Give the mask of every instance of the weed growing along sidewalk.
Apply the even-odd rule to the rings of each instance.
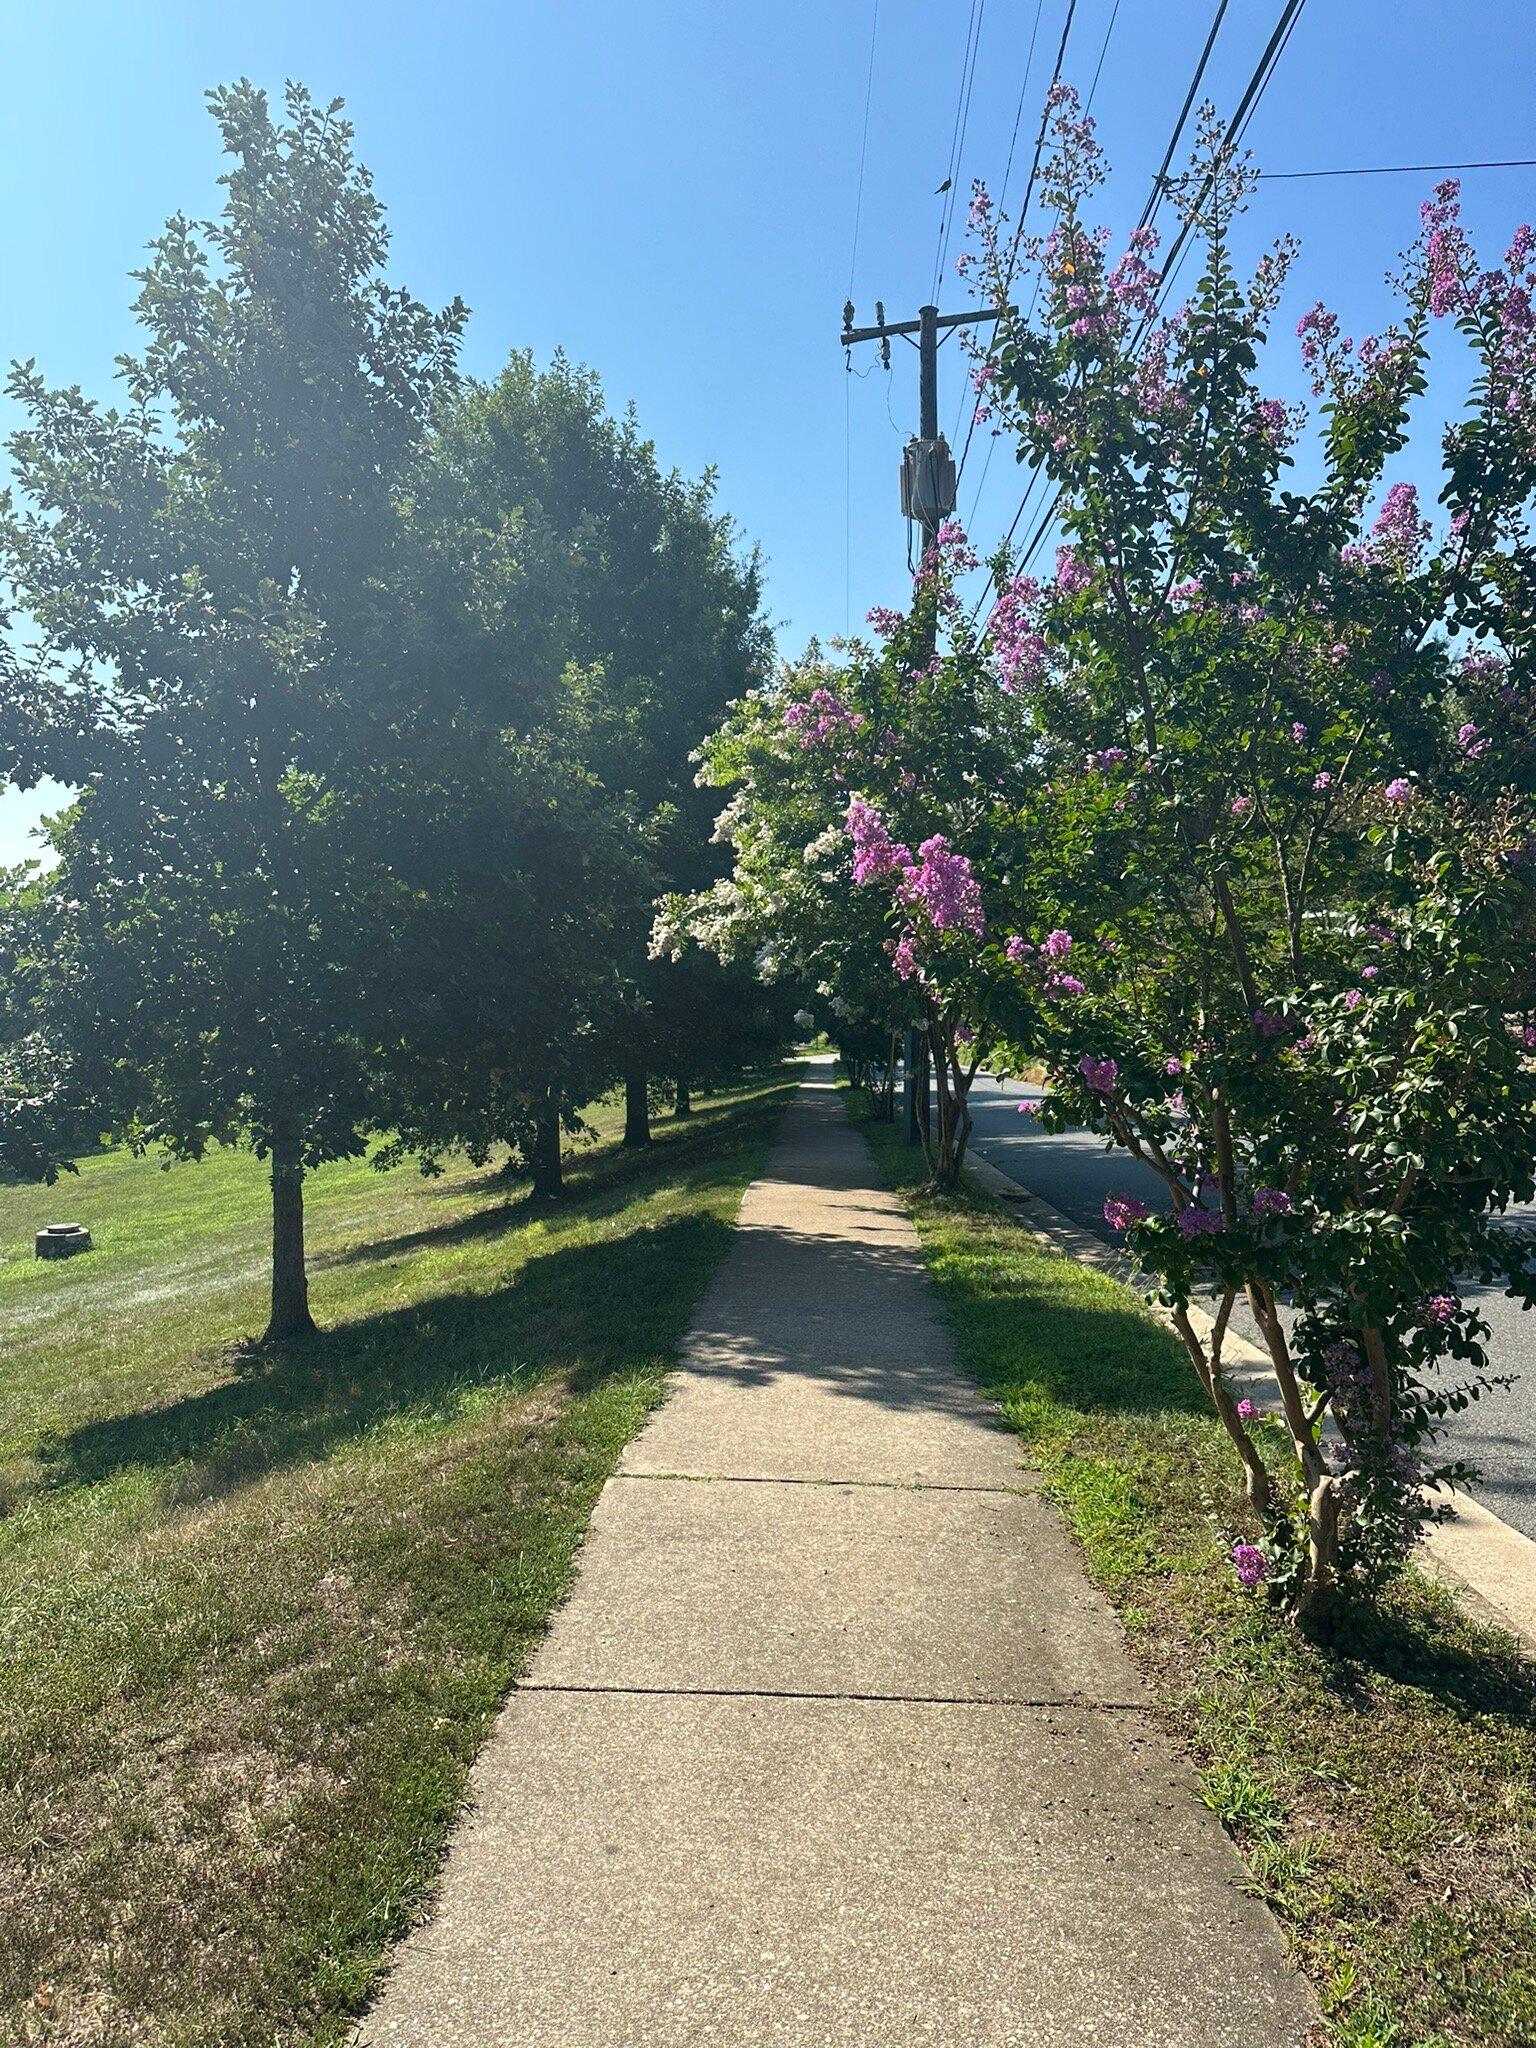
[[[94,2047],[225,2048],[337,2041],[430,1875],[482,1734],[567,1578],[591,1505],[620,1450],[655,1400],[697,1300],[725,1247],[742,1188],[760,1168],[790,1084],[774,1078],[708,1101],[641,1155],[604,1143],[576,1159],[569,1202],[542,1210],[489,1174],[324,1169],[312,1184],[315,1299],[326,1334],[275,1356],[243,1353],[234,1340],[260,1323],[266,1190],[256,1161],[230,1154],[168,1174],[120,1155],[93,1161],[66,1197],[95,1223],[102,1251],[60,1266],[0,1268],[6,1339],[0,1417],[9,1510],[0,1525],[0,2038]],[[32,1213],[60,1196],[0,1188],[0,1231],[23,1249]]]
[[[1334,1653],[1314,1647],[1233,1584],[1222,1540],[1247,1531],[1230,1450],[1175,1339],[1118,1283],[1041,1248],[1001,1203],[976,1194],[937,1199],[922,1189],[920,1164],[857,1098],[854,1108],[888,1178],[908,1199],[964,1365],[1020,1432],[1121,1618],[1165,1720],[1196,1757],[1208,1801],[1223,1819],[1322,1994],[1338,2048],[1527,2048],[1536,2034],[1536,1672],[1507,1638],[1473,1625],[1442,1592],[1413,1575]]]

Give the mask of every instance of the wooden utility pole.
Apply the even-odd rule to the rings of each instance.
[[[955,510],[957,477],[948,445],[939,428],[937,357],[941,331],[996,321],[1012,308],[941,314],[935,305],[921,306],[917,320],[887,323],[882,302],[876,302],[877,325],[855,328],[852,300],[845,303],[841,342],[846,351],[861,343],[878,340],[886,368],[890,366],[890,338],[915,340],[919,355],[919,435],[905,446],[901,482],[902,514],[921,528],[921,558],[926,556],[936,540],[939,527]],[[919,1063],[927,1041],[914,1026],[906,1030],[903,1135],[908,1144],[921,1144],[928,1119],[926,1070],[919,1081]],[[936,621],[928,626],[928,657],[935,652]]]

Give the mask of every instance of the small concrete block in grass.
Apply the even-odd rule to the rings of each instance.
[[[35,1254],[38,1259],[63,1259],[94,1249],[90,1230],[80,1223],[62,1223],[47,1226],[37,1232],[35,1242]]]

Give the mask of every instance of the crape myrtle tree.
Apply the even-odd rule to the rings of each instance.
[[[1397,278],[1398,321],[1355,347],[1321,305],[1298,328],[1321,411],[1318,485],[1303,491],[1289,474],[1302,414],[1265,395],[1258,374],[1291,248],[1282,244],[1246,282],[1234,273],[1229,236],[1250,179],[1207,117],[1200,157],[1176,196],[1205,260],[1188,305],[1160,318],[1156,234],[1140,229],[1116,260],[1086,215],[1101,172],[1092,128],[1065,87],[1054,94],[1054,155],[1043,183],[1051,230],[1023,244],[977,190],[978,274],[1000,304],[1020,261],[1040,279],[1034,317],[1007,316],[977,376],[980,405],[1046,473],[1066,536],[1051,576],[1004,573],[993,630],[1028,649],[1015,674],[1039,773],[1014,817],[1019,849],[1051,849],[995,1014],[1050,1070],[1046,1123],[1086,1125],[1149,1164],[1167,1191],[1162,1207],[1119,1196],[1105,1210],[1157,1286],[1240,1460],[1262,1533],[1231,1553],[1243,1583],[1272,1587],[1304,1621],[1325,1622],[1344,1583],[1369,1583],[1402,1557],[1429,1510],[1429,1486],[1462,1470],[1433,1450],[1443,1419],[1489,1382],[1479,1288],[1536,1300],[1531,1248],[1498,1214],[1532,1195],[1536,1137],[1536,852],[1532,767],[1536,572],[1528,523],[1536,461],[1536,236],[1521,227],[1500,267],[1483,268],[1459,225],[1455,186],[1437,188]],[[1477,366],[1464,414],[1445,433],[1440,518],[1395,471],[1436,321],[1455,321]],[[1278,1414],[1234,1398],[1223,1373],[1223,1336],[1240,1295],[1250,1302],[1278,1385]],[[1214,1294],[1213,1327],[1190,1314],[1197,1290]]]
[[[625,1082],[629,1142],[648,1139],[650,1083],[706,1078],[686,1072],[701,1026],[694,999],[671,962],[646,956],[653,901],[661,893],[700,887],[718,871],[722,856],[710,844],[711,804],[695,785],[692,755],[729,703],[761,678],[771,642],[761,613],[759,567],[716,504],[713,472],[693,481],[663,469],[632,414],[611,415],[596,375],[557,355],[545,369],[520,351],[492,383],[467,383],[436,423],[413,514],[424,556],[430,659],[424,685],[469,725],[543,734],[589,772],[628,814],[638,863],[634,885],[611,928],[611,958],[617,962],[607,1001],[588,1014],[579,1066],[564,1083],[552,1067],[548,1090],[569,1115],[601,1080]],[[551,1040],[556,1066],[568,1048]]]
[[[717,827],[736,852],[733,874],[690,899],[663,905],[655,944],[670,949],[689,937],[732,958],[750,954],[764,976],[791,974],[831,1000],[835,1021],[879,1026],[887,1038],[886,1072],[895,1064],[890,1040],[910,1022],[924,1033],[936,1101],[935,1128],[924,1136],[930,1170],[941,1187],[956,1185],[971,1130],[967,1094],[996,1032],[991,1008],[1000,944],[988,931],[983,895],[1020,895],[1000,862],[1016,847],[1007,819],[1026,785],[1028,728],[1012,697],[1013,650],[974,630],[956,594],[956,579],[976,564],[959,528],[947,526],[920,563],[908,612],[872,612],[878,645],[852,642],[837,661],[814,649],[770,688],[742,699],[704,753],[704,779],[733,792]]]
[[[54,891],[75,925],[70,1031],[100,1099],[131,1139],[197,1157],[211,1140],[246,1140],[271,1162],[273,1221],[271,1339],[311,1329],[303,1246],[303,1178],[307,1167],[358,1151],[374,1113],[379,1042],[389,1033],[388,915],[403,878],[378,871],[370,834],[351,830],[358,808],[389,801],[407,638],[394,588],[401,552],[400,496],[434,409],[451,383],[464,308],[432,312],[386,281],[384,215],[339,113],[291,86],[281,115],[244,82],[209,97],[230,163],[217,219],[171,219],[138,277],[142,351],[122,360],[123,404],[104,408],[19,366],[10,390],[28,418],[10,445],[18,492],[0,530],[4,575],[43,637],[43,664],[13,674],[0,705],[0,780],[52,775],[79,790]]]

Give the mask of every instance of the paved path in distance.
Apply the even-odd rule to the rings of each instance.
[[[1241,1890],[1243,1868],[1180,1758],[1154,1725],[1116,1623],[994,1414],[957,1370],[906,1213],[884,1189],[827,1080],[817,1076],[795,1096],[767,1173],[747,1191],[734,1243],[697,1317],[671,1397],[634,1442],[599,1500],[575,1585],[481,1755],[431,1919],[405,1942],[358,2039],[370,2048],[1051,2048],[1296,2048],[1316,2009],[1265,1909]]]

